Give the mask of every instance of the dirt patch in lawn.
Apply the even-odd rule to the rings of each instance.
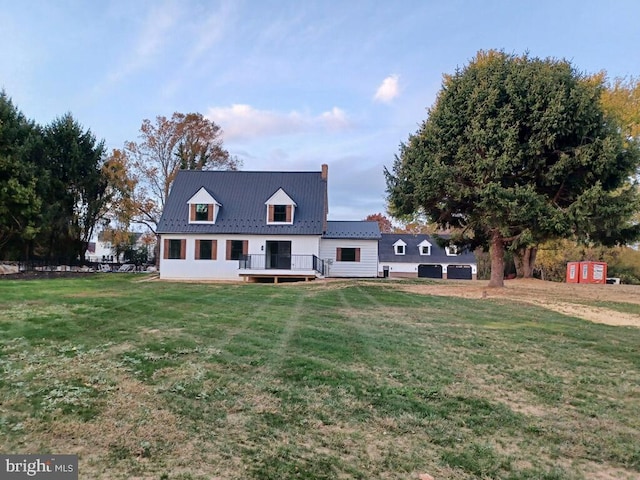
[[[505,299],[534,304],[564,314],[584,319],[589,321],[611,325],[640,327],[640,315],[615,310],[593,305],[596,302],[613,302],[640,305],[640,287],[631,285],[599,285],[554,283],[531,279],[507,280],[504,288],[487,288],[487,281],[456,282],[444,281],[440,283],[424,285],[414,284],[399,284],[399,288],[414,293],[443,296],[460,297],[475,299],[500,300]]]

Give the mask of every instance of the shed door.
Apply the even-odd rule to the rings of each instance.
[[[472,280],[472,267],[469,265],[450,265],[447,269],[447,279],[457,279]]]
[[[430,278],[443,279],[443,269],[441,265],[432,265],[422,264],[418,266],[418,277],[425,278]]]

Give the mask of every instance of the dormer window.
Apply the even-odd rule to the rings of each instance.
[[[213,205],[205,204],[195,204],[195,216],[194,221],[212,221]]]
[[[286,192],[281,188],[271,196],[265,203],[267,207],[267,224],[293,224],[295,212],[296,204]]]
[[[215,223],[221,204],[216,201],[211,194],[203,186],[200,190],[188,200],[189,210],[189,223]]]
[[[445,247],[446,256],[456,256],[460,254],[461,253],[459,249],[456,245],[452,245]]]
[[[431,255],[431,246],[432,246],[427,240],[423,240],[418,246],[419,251],[420,255],[426,256]]]
[[[273,217],[272,222],[291,222],[291,206],[285,205],[273,205]],[[289,213],[289,215],[286,214]]]
[[[398,255],[405,255],[406,251],[406,243],[401,240],[397,240],[393,245],[395,254]]]

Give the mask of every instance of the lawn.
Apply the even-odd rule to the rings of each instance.
[[[640,479],[640,328],[599,325],[509,300],[450,298],[401,291],[393,281],[343,281],[280,285],[252,284],[185,284],[145,281],[134,275],[103,274],[79,279],[0,281],[0,451],[4,453],[78,453],[81,479],[418,479],[427,474],[440,479]]]

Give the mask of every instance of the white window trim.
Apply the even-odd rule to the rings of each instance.
[[[194,202],[188,204],[190,210],[192,205],[196,205],[201,204],[210,205],[214,208],[213,212],[212,221],[204,220],[191,220],[191,214],[189,210],[189,225],[190,224],[215,224],[216,222],[217,216],[219,212],[220,204],[214,201],[210,203]]]
[[[445,248],[445,252],[447,256],[459,256],[460,254],[457,247],[453,245],[449,246],[446,246]]]
[[[295,217],[295,213],[297,205],[295,201],[280,187],[265,203],[267,207],[266,218],[266,223],[269,225],[293,225]],[[271,206],[275,207],[277,205],[291,206],[291,221],[278,222],[274,221],[269,221],[269,207]]]
[[[395,255],[406,255],[406,248],[407,244],[403,241],[402,240],[398,240],[393,244],[394,250]],[[399,247],[401,247],[403,252],[399,252]]]
[[[220,207],[222,206],[203,186],[187,201],[188,209],[188,224],[215,224],[219,213]],[[213,209],[212,221],[202,220],[197,221],[191,219],[191,205],[199,205],[197,204],[212,205]]]
[[[419,254],[422,256],[430,256],[432,251],[432,244],[426,240],[423,240],[418,246]],[[427,253],[423,253],[423,248],[427,247]]]
[[[275,204],[268,204],[267,207],[267,216],[266,221],[268,225],[292,225],[294,222],[295,213],[295,209],[296,205],[294,204],[285,204],[277,203]],[[272,206],[274,207],[279,205],[282,205],[286,207],[289,206],[291,207],[291,221],[288,222],[286,221],[281,222],[277,221],[269,221],[269,207]]]

